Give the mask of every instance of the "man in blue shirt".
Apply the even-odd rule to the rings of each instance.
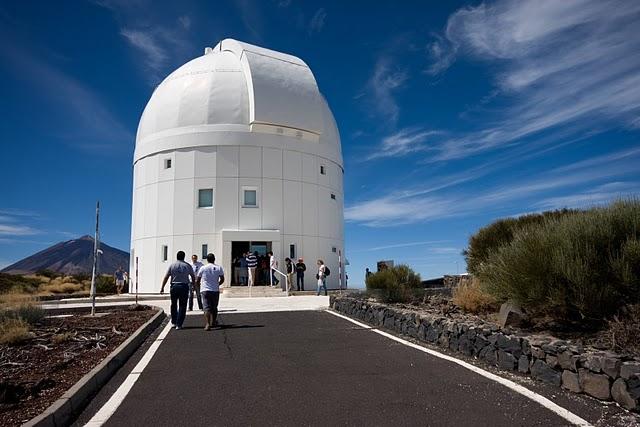
[[[182,329],[184,319],[185,321],[190,279],[194,284],[197,280],[191,265],[184,261],[185,255],[185,251],[179,251],[176,256],[178,260],[170,265],[162,282],[160,293],[163,294],[165,285],[169,278],[171,278],[170,292],[171,300],[171,320],[176,330]]]
[[[256,271],[258,263],[257,254],[258,256],[257,250],[253,253],[249,252],[246,258],[248,269],[248,284],[250,287],[255,285],[256,275]]]
[[[197,303],[200,310],[204,309],[203,308],[200,287],[194,282],[190,282],[189,292],[188,309],[189,311],[193,311],[193,295],[195,291]],[[198,257],[195,253],[191,258],[192,262],[190,263],[197,278],[198,270],[203,266],[202,262],[198,261]]]

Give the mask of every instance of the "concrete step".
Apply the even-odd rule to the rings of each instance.
[[[285,297],[286,293],[280,287],[258,286],[253,287],[249,288],[244,286],[234,286],[230,287],[223,288],[222,296],[229,298],[256,297]]]

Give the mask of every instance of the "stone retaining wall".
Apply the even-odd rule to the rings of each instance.
[[[334,310],[372,325],[382,327],[400,334],[480,359],[503,370],[520,372],[541,381],[559,386],[576,393],[585,393],[601,400],[614,400],[625,408],[640,412],[640,360],[626,358],[614,353],[587,349],[552,337],[539,335],[521,336],[480,320],[455,320],[441,315],[420,313],[347,297],[331,296],[330,305]]]

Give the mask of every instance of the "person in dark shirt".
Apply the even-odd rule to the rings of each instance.
[[[185,251],[179,251],[177,254],[177,261],[170,265],[163,279],[160,292],[163,295],[166,282],[171,278],[170,292],[171,300],[171,320],[176,330],[181,329],[186,316],[187,304],[190,279],[194,284],[197,280],[192,266],[185,261]]]
[[[303,260],[303,258],[299,258],[298,261],[295,266],[296,274],[297,278],[296,282],[298,291],[304,291],[304,275],[306,270],[306,266]]]

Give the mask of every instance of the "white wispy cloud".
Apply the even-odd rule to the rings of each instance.
[[[401,157],[409,154],[427,150],[428,146],[427,143],[432,136],[440,135],[443,133],[439,131],[424,130],[417,128],[404,128],[395,133],[383,138],[380,144],[365,160],[390,157]]]
[[[558,167],[527,179],[494,186],[472,193],[462,190],[450,191],[448,182],[466,182],[464,174],[452,174],[436,180],[426,185],[405,190],[394,190],[380,196],[354,203],[345,208],[345,220],[373,227],[393,226],[432,221],[446,218],[464,216],[491,209],[515,208],[536,211],[542,208],[577,207],[594,202],[600,203],[618,198],[640,194],[640,186],[635,182],[626,183],[622,189],[619,178],[632,176],[637,173],[637,166],[640,162],[640,150],[623,150],[573,164],[570,170],[566,167]],[[470,176],[482,176],[481,167]]]
[[[40,232],[28,226],[21,225],[5,224],[0,224],[0,235],[7,236],[28,236],[33,235],[41,233]]]
[[[187,15],[183,15],[178,18],[179,23],[180,23],[185,30],[189,30],[191,27],[192,21],[191,23],[191,18]]]
[[[549,130],[571,126],[574,133],[580,133],[598,127],[605,129],[619,126],[636,127],[640,110],[640,42],[636,31],[640,21],[640,3],[631,1],[570,0],[564,1],[501,0],[461,9],[450,16],[444,34],[437,36],[428,48],[432,63],[426,71],[431,74],[441,74],[460,57],[468,57],[492,65],[498,99],[509,102],[507,107],[491,117],[491,124],[439,141],[433,159],[440,160],[462,158],[484,151],[511,146],[525,139]],[[484,115],[480,120],[487,122]]]
[[[119,32],[126,40],[144,56],[144,60],[147,66],[154,71],[160,71],[167,65],[168,55],[164,46],[162,46],[158,39],[158,35],[152,31],[144,30],[137,30],[124,28]]]
[[[327,11],[323,8],[319,8],[314,14],[309,24],[308,31],[309,35],[310,34],[321,32],[324,26],[327,15]]]
[[[365,249],[358,250],[354,250],[350,251],[351,253],[356,252],[369,252],[408,247],[423,246],[439,244],[451,242],[448,240],[432,240],[430,241],[418,241],[398,243],[391,244],[373,247]]]
[[[371,98],[372,105],[376,113],[385,121],[392,125],[396,124],[399,117],[400,109],[394,95],[398,90],[404,86],[408,78],[408,73],[394,65],[393,58],[387,54],[383,54],[378,59],[374,67],[373,73],[367,84],[367,92]]]

